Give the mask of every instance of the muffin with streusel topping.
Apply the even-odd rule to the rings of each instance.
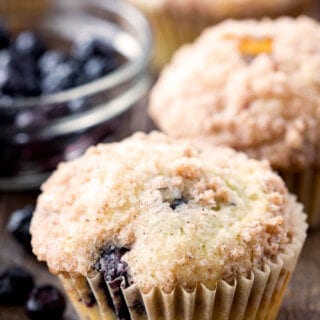
[[[193,41],[201,32],[205,28],[230,18],[240,19],[249,18],[260,18],[265,16],[274,17],[285,15],[298,15],[305,11],[309,6],[310,0],[217,0],[129,0],[141,10],[149,19],[153,28],[155,37],[154,64],[158,69],[170,60],[171,56],[177,48],[186,43]]]
[[[172,62],[163,72],[151,95],[150,114],[160,128],[167,133],[175,137],[194,138],[201,138],[213,144],[224,145],[243,151],[256,158],[269,160],[273,168],[282,174],[290,190],[298,195],[299,200],[304,203],[312,228],[320,225],[320,204],[318,196],[320,192],[320,159],[319,155],[320,127],[320,25],[310,18],[301,17],[297,19],[281,18],[276,20],[248,21],[229,21],[209,29],[192,45],[186,46],[177,53]]]
[[[103,144],[90,148],[84,156],[72,162],[61,164],[58,169],[43,186],[31,225],[33,249],[39,260],[46,261],[51,271],[60,277],[81,318],[88,319],[192,319],[219,318],[223,313],[227,319],[245,318],[275,319],[285,289],[296,262],[305,238],[306,225],[302,207],[288,192],[282,180],[272,171],[267,163],[249,159],[246,155],[226,148],[170,138],[160,133],[154,132],[149,135],[139,133],[119,143]]]

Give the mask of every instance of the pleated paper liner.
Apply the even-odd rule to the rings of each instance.
[[[290,191],[291,192],[297,195],[299,201],[303,203],[304,207],[304,210],[307,214],[307,221],[311,229],[319,228],[320,224],[320,168],[312,167],[307,169],[298,171],[279,171],[280,174],[287,186]]]
[[[199,19],[195,16],[190,16],[188,17],[168,11],[158,11],[147,10],[143,11],[151,24],[154,34],[155,41],[153,55],[152,66],[154,71],[159,71],[166,64],[170,61],[173,54],[176,50],[184,44],[193,42],[200,34],[204,29],[216,23],[218,21],[203,17]]]
[[[173,54],[178,48],[184,44],[192,42],[198,37],[205,28],[217,24],[225,19],[234,17],[231,12],[229,16],[220,16],[210,17],[201,15],[196,12],[192,12],[192,14],[185,14],[168,9],[154,8],[148,4],[144,5],[137,6],[147,17],[153,29],[155,41],[152,66],[155,71],[159,71],[163,66],[169,62]],[[310,4],[310,0],[297,0],[289,7],[270,14],[274,17],[285,14],[295,16],[306,12]],[[256,18],[248,12],[246,16],[253,18]]]
[[[300,211],[291,213],[296,216],[295,223],[297,229],[290,243],[274,262],[266,264],[263,270],[254,270],[249,278],[237,277],[232,285],[223,281],[219,281],[215,289],[211,290],[200,284],[191,293],[180,287],[176,287],[170,294],[162,292],[160,288],[154,288],[150,293],[143,293],[137,285],[132,285],[125,289],[125,280],[120,278],[106,284],[102,273],[97,273],[93,276],[84,277],[80,275],[65,273],[60,274],[60,278],[71,300],[81,319],[86,320],[116,320],[116,311],[119,319],[148,320],[241,320],[257,319],[262,320],[275,320],[287,285],[294,270],[306,236],[307,225],[304,220],[305,216]]]

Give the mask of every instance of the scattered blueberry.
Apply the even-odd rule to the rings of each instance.
[[[14,267],[7,270],[0,275],[0,305],[16,305],[23,304],[27,300],[28,296],[31,291],[33,287],[33,281],[32,277],[29,273],[22,269],[18,267]]]
[[[61,320],[66,305],[65,300],[63,296],[55,287],[48,285],[45,286],[37,287],[33,289],[25,305],[25,309],[28,316],[33,320]]]
[[[174,199],[170,204],[171,209],[174,210],[179,206],[183,204],[187,204],[188,202],[189,201],[184,198],[177,198],[179,199]]]
[[[128,266],[126,262],[121,260],[122,256],[130,249],[124,247],[120,248],[113,245],[110,245],[103,249],[98,263],[98,271],[103,272],[104,276],[106,282],[110,282],[120,277],[124,277],[128,285],[129,276],[127,268]]]
[[[31,243],[31,236],[29,231],[30,227],[31,220],[34,209],[34,207],[32,206],[27,206],[14,212],[12,214],[9,220],[7,225],[7,229],[15,238],[28,252],[32,252]]]

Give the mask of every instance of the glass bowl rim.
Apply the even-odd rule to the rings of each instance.
[[[3,109],[17,110],[35,107],[46,104],[53,104],[67,102],[71,100],[76,100],[88,95],[94,94],[102,90],[106,90],[111,89],[130,79],[146,68],[151,59],[152,43],[152,35],[151,28],[146,18],[139,10],[129,3],[121,0],[109,0],[108,2],[94,1],[90,0],[90,4],[98,4],[106,9],[130,22],[134,21],[135,25],[143,35],[143,49],[136,59],[126,61],[126,62],[114,71],[109,74],[89,83],[66,90],[55,93],[33,97],[24,97],[14,98],[7,104],[0,104],[0,110]],[[116,4],[120,10],[116,10],[112,7]]]

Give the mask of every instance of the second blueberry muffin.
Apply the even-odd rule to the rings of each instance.
[[[271,171],[268,164],[249,159],[246,155],[226,149],[176,140],[159,133],[138,134],[121,142],[93,147],[80,159],[61,165],[43,187],[31,225],[33,249],[39,260],[46,261],[51,271],[60,277],[81,318],[90,319],[219,319],[224,315],[229,319],[250,318],[275,319],[285,289],[296,262],[305,238],[305,216],[300,205],[288,193],[281,179]]]
[[[182,45],[192,41],[207,27],[211,26],[229,18],[239,19],[250,18],[259,18],[267,16],[272,17],[277,17],[283,15],[297,15],[302,13],[309,4],[310,0],[229,0],[129,0],[141,10],[150,21],[154,31],[155,38],[154,63],[156,67],[160,68],[165,63],[169,61],[174,51]]]
[[[319,200],[320,186],[319,156],[320,126],[320,25],[315,21],[305,16],[297,19],[283,18],[272,20],[267,19],[260,21],[229,21],[209,29],[192,45],[186,46],[177,53],[172,62],[163,72],[151,95],[150,114],[160,128],[167,133],[175,137],[200,138],[212,144],[225,145],[247,153],[252,157],[269,160],[273,168],[281,173],[292,192],[296,193],[305,206],[311,226],[316,228],[320,223],[320,204]]]

